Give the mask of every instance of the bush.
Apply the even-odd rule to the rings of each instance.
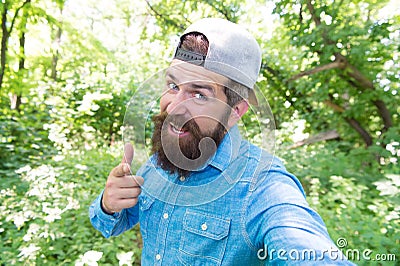
[[[88,216],[88,207],[103,188],[110,169],[120,162],[121,153],[113,148],[103,147],[102,149],[85,151],[78,151],[61,156],[55,156],[53,160],[43,161],[41,166],[33,167],[27,165],[17,170],[18,178],[12,177],[4,177],[17,179],[20,186],[5,187],[2,183],[0,198],[1,203],[0,224],[0,235],[2,243],[0,264],[52,265],[89,263],[97,260],[102,265],[115,265],[123,261],[139,265],[141,246],[141,237],[137,226],[132,231],[117,238],[106,239],[91,226]],[[118,147],[122,147],[121,143]]]
[[[399,198],[400,194],[400,175],[389,173],[396,168],[387,167],[380,169],[379,165],[375,163],[373,158],[367,159],[371,156],[367,149],[352,150],[347,153],[341,151],[342,143],[333,142],[311,146],[306,146],[293,150],[282,150],[280,155],[285,159],[288,170],[295,174],[303,184],[307,192],[309,204],[323,217],[331,237],[348,257],[356,263],[373,263],[362,258],[362,251],[371,250],[370,258],[375,258],[375,254],[399,254],[400,234],[399,222],[400,216]],[[356,248],[361,254],[359,260],[351,253]],[[339,243],[345,239],[345,243]]]

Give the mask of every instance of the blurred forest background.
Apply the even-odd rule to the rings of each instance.
[[[298,177],[306,189],[309,202],[322,216],[334,241],[340,237],[346,238],[347,244],[343,249],[372,250],[371,259],[377,254],[395,254],[398,262],[354,261],[359,264],[398,264],[400,260],[400,187],[399,148],[400,9],[397,1],[379,0],[307,0],[291,1],[229,0],[225,1],[159,0],[138,1],[122,0],[1,0],[0,129],[0,265],[139,265],[141,242],[138,226],[118,238],[105,239],[89,224],[88,207],[104,186],[109,170],[120,162],[123,144],[121,128],[127,103],[141,83],[153,74],[167,66],[179,33],[192,22],[203,17],[221,17],[243,24],[258,39],[263,51],[263,64],[258,86],[269,101],[276,123],[276,154],[284,160],[288,169]],[[135,169],[146,159],[144,150],[136,146]],[[136,107],[139,113],[143,108],[138,102]],[[138,95],[146,95],[147,91],[138,91]]]

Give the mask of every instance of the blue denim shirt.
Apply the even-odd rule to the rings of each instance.
[[[105,214],[101,208],[101,193],[90,207],[90,218],[94,227],[106,237],[119,235],[139,222],[143,240],[142,265],[265,265],[306,264],[329,265],[333,264],[352,265],[337,248],[330,238],[323,221],[315,211],[311,209],[305,199],[304,191],[296,177],[288,173],[280,161],[273,156],[242,139],[236,125],[228,133],[218,148],[214,157],[202,168],[192,172],[185,180],[174,175],[169,175],[156,165],[153,157],[136,172],[146,180],[137,205],[112,215]],[[225,186],[224,191],[217,191],[222,186],[206,187],[225,173],[232,177],[233,182],[228,182],[231,186]],[[161,176],[173,186],[159,184],[156,176]],[[157,196],[154,187],[162,187]],[[174,184],[182,188],[177,193]],[[197,204],[190,204],[194,198]]]

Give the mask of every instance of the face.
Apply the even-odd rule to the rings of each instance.
[[[186,175],[192,170],[196,169],[204,164],[215,152],[217,147],[221,141],[229,127],[231,116],[231,108],[226,104],[227,100],[224,90],[224,85],[228,80],[224,77],[207,70],[202,67],[187,63],[178,60],[174,60],[166,73],[166,87],[160,100],[160,104],[161,114],[154,117],[155,130],[152,138],[153,146],[153,152],[158,154],[158,163],[161,167],[170,172],[177,172],[182,175]]]
[[[193,119],[199,127],[202,132],[209,132],[216,128],[219,120],[230,111],[226,106],[227,99],[224,90],[224,86],[227,82],[227,78],[207,70],[202,67],[198,66],[178,60],[173,60],[171,65],[166,72],[166,87],[160,100],[160,106],[161,112],[166,112],[171,115],[181,115],[188,119]],[[174,130],[170,133],[175,134],[179,137],[185,137],[187,133]]]

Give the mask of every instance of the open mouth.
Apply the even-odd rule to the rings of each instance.
[[[185,130],[184,128],[180,128],[175,125],[171,122],[170,125],[170,130],[174,133],[180,136],[183,136],[189,134],[189,131]]]

